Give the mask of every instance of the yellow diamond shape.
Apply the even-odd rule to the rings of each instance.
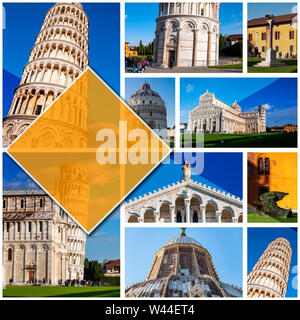
[[[7,149],[10,154],[87,232],[91,232],[126,196],[147,175],[169,154],[171,150],[101,79],[89,68]]]

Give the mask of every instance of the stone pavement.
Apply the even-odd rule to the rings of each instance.
[[[198,67],[175,67],[171,69],[169,68],[158,68],[148,67],[145,72],[146,73],[229,73],[242,73],[242,69],[224,69],[218,68]]]

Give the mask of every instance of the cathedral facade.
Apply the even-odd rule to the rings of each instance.
[[[184,227],[181,234],[168,242],[155,254],[154,260],[146,280],[131,285],[125,289],[125,296],[128,297],[211,297],[217,298],[224,297],[242,297],[242,289],[221,282],[213,263],[210,253],[196,240],[186,235]]]
[[[138,91],[131,95],[127,102],[130,107],[134,110],[136,114],[140,116],[148,125],[152,129],[162,138],[167,138],[167,115],[166,110],[165,103],[158,93],[152,90],[149,84],[145,82]]]
[[[3,259],[4,283],[14,285],[24,285],[38,282],[47,285],[56,285],[62,283],[68,279],[82,280],[84,276],[84,265],[86,234],[52,199],[41,190],[11,190],[3,192]]]
[[[126,222],[133,223],[150,223],[159,222],[163,223],[178,222],[212,223],[221,222],[242,222],[243,218],[243,206],[240,198],[200,182],[194,181],[190,178],[190,175],[186,175],[183,180],[164,187],[129,201],[125,206]]]
[[[44,111],[82,72],[88,65],[88,51],[89,47],[88,40],[88,18],[80,3],[57,3],[47,12],[40,31],[32,48],[29,59],[23,70],[23,74],[19,85],[15,90],[14,97],[8,114],[3,121],[3,144],[5,148],[28,127],[36,117]]]
[[[269,244],[249,274],[247,280],[248,285],[247,292],[249,298],[284,298],[287,290],[292,253],[291,245],[287,239],[283,238],[277,238]]]
[[[207,92],[200,96],[200,97],[198,106],[189,112],[187,129],[187,133],[225,133],[229,134],[236,133],[259,133],[266,132],[266,111],[265,106],[261,105],[259,106],[257,111],[249,112],[242,112],[241,108],[236,101],[231,106],[216,98],[214,94]]]
[[[215,2],[183,2],[167,3],[159,3],[159,15],[156,21],[155,43],[154,54],[154,64],[160,67],[167,68],[172,64],[178,67],[193,67],[214,65],[218,65],[219,55],[219,29],[220,25],[219,18],[219,3]]]

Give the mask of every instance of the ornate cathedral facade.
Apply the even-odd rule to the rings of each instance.
[[[242,222],[243,218],[243,206],[240,198],[200,182],[194,181],[190,178],[190,174],[184,173],[184,179],[171,185],[165,186],[154,191],[129,201],[125,206],[126,222],[132,223],[177,222],[214,223],[219,222]]]
[[[3,144],[5,148],[28,127],[34,119],[46,109],[82,72],[88,65],[88,51],[89,47],[88,40],[88,18],[80,3],[57,3],[48,11],[30,54],[29,60],[24,69],[20,84],[15,90],[14,97],[8,114],[3,121]]]
[[[249,112],[242,112],[241,107],[235,101],[231,106],[216,98],[214,94],[207,92],[200,96],[200,97],[198,106],[189,112],[187,129],[187,133],[259,133],[266,132],[266,111],[265,106],[261,105],[259,106],[257,111]]]
[[[146,280],[131,285],[125,289],[125,296],[130,297],[212,297],[216,298],[221,297],[242,297],[242,289],[221,282],[213,263],[210,253],[196,240],[186,235],[184,227],[181,234],[168,242],[155,255],[154,260]]]
[[[219,3],[215,2],[173,2],[169,3],[159,3],[159,15],[156,21],[155,43],[154,54],[154,63],[160,67],[169,67],[171,63],[175,66],[180,67],[194,67],[201,66],[218,65],[219,55]]]
[[[41,190],[10,190],[3,193],[3,258],[4,284],[23,285],[37,282],[48,285],[56,285],[62,283],[68,279],[82,280],[84,276],[84,263],[86,236],[84,231],[48,196]]]

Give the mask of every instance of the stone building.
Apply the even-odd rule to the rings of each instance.
[[[68,279],[72,279],[82,280],[84,275],[84,263],[86,236],[84,231],[45,193],[41,190],[10,190],[3,192],[3,258],[4,280],[4,284],[23,285],[39,281],[48,285],[56,285]]]
[[[290,209],[294,212],[297,212],[297,185],[298,187],[297,178],[297,152],[256,152],[258,153],[248,152],[248,213],[257,212],[255,201],[258,200],[261,195],[265,193],[274,191],[287,193],[287,195],[281,200],[277,202],[278,206],[285,209]]]
[[[177,2],[173,3],[159,3],[159,15],[156,21],[155,43],[154,52],[154,64],[160,67],[166,68],[170,66],[170,60],[173,60],[174,66],[181,67],[192,67],[214,65],[218,65],[219,55],[219,3],[215,2]]]
[[[257,111],[249,112],[242,112],[240,105],[235,101],[231,106],[216,98],[215,95],[207,91],[207,92],[200,96],[199,105],[189,112],[188,124],[187,129],[187,133],[260,133],[266,131],[266,110],[264,106],[260,105]]]
[[[284,298],[287,290],[287,285],[289,277],[291,259],[292,255],[292,250],[289,241],[284,238],[278,238],[270,243],[253,268],[251,272],[248,275],[247,281],[248,285],[247,292],[249,298]]]
[[[165,103],[158,93],[152,90],[149,84],[145,82],[138,91],[131,95],[127,102],[128,104],[149,126],[152,129],[162,138],[167,138],[167,115],[166,110]]]
[[[274,16],[271,19],[267,16],[254,19],[248,21],[248,57],[266,57],[267,50],[274,50],[275,58],[297,57],[297,13],[284,14],[286,15]]]
[[[83,9],[81,3],[57,3],[47,12],[40,31],[32,48],[28,62],[23,69],[23,73],[20,84],[15,90],[14,97],[8,114],[3,121],[3,145],[6,147],[29,126],[31,122],[49,106],[82,72],[88,65],[88,51],[89,47],[88,42],[88,18]]]
[[[242,291],[240,288],[230,285],[221,282],[213,263],[210,253],[196,240],[186,235],[184,227],[181,234],[168,242],[155,254],[154,260],[146,280],[131,285],[125,289],[125,296],[128,297],[219,297],[242,297]]]
[[[190,177],[186,177],[185,179],[159,189],[129,201],[125,207],[126,222],[133,223],[143,222],[148,223],[160,222],[162,223],[179,222],[212,223],[219,222],[242,222],[243,216],[242,214],[243,210],[242,199],[201,182],[193,181]]]

